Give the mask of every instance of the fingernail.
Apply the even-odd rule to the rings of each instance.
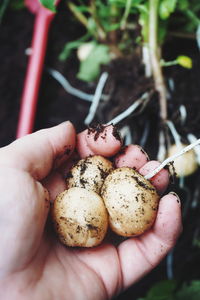
[[[148,155],[144,149],[139,145],[137,145],[141,152],[146,156],[148,162],[150,159]]]
[[[177,199],[177,201],[180,205],[181,203],[179,196],[174,192],[172,192],[168,193],[174,195]]]

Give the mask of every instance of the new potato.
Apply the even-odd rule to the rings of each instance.
[[[109,221],[111,229],[118,234],[124,236],[136,236],[142,234],[151,227],[155,220],[157,213],[159,198],[155,188],[141,175],[132,168],[122,167],[111,172],[105,180],[102,189],[101,194],[109,214]]]
[[[59,238],[61,242],[68,246],[74,246],[91,247],[96,246],[101,243],[107,231],[108,223],[108,215],[105,207],[103,201],[99,195],[92,191],[87,190],[82,188],[75,187],[60,193],[55,200],[52,213],[56,231],[57,231]]]
[[[103,157],[98,155],[94,155],[96,156],[90,156],[84,159],[81,159],[71,170],[67,179],[67,184],[68,188],[75,187],[79,187],[99,193],[105,179],[110,172],[112,169],[113,171],[113,166],[111,162]]]
[[[193,149],[185,153],[179,157],[177,157],[174,161],[173,167],[174,167],[177,177],[183,177],[188,176],[192,174],[197,170],[198,166],[198,164],[194,150]],[[184,144],[177,145],[173,144],[169,149],[168,157],[169,155],[169,157],[173,155],[187,146],[189,146]]]

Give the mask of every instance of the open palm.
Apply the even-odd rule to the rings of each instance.
[[[152,229],[140,237],[127,239],[115,246],[106,238],[103,244],[97,247],[89,249],[68,248],[60,244],[53,233],[51,222],[49,218],[49,197],[54,198],[57,193],[64,190],[65,184],[61,174],[57,169],[68,157],[69,153],[66,149],[72,152],[75,145],[75,131],[70,123],[65,123],[50,129],[43,130],[16,141],[0,150],[0,190],[1,194],[0,209],[0,233],[1,237],[0,250],[0,299],[37,299],[45,300],[57,299],[61,300],[70,299],[105,299],[110,298],[131,285],[157,265],[160,261],[173,246],[181,230],[181,223],[180,204],[176,196],[172,194],[163,197],[160,202],[156,221]],[[167,183],[162,174],[155,184],[157,189],[163,190]],[[145,167],[153,168],[153,164],[148,163],[140,167],[140,173],[145,173]]]

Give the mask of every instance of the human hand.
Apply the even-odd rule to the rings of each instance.
[[[38,299],[47,300],[60,299],[88,299],[105,299],[110,298],[128,287],[154,268],[173,246],[181,230],[181,220],[180,203],[175,195],[169,194],[161,198],[157,218],[153,228],[141,236],[128,239],[115,246],[106,239],[100,246],[89,249],[68,248],[62,245],[52,233],[52,227],[48,220],[49,206],[49,195],[52,200],[58,192],[65,190],[65,184],[60,167],[69,157],[75,146],[75,131],[71,123],[67,122],[58,126],[40,131],[17,140],[8,146],[0,149],[0,189],[1,193],[0,210],[0,233],[1,237],[0,254],[0,298],[5,300],[10,299]],[[147,162],[147,156],[135,145],[130,152],[118,160],[118,164],[122,164],[130,154],[131,167],[136,167],[143,175],[154,168],[157,162]],[[92,145],[86,146],[86,131],[78,136],[78,149],[82,156],[92,153],[105,154],[106,149],[111,148],[96,144],[96,149]],[[152,181],[158,191],[164,191],[168,183],[167,171],[163,169]],[[119,145],[116,143],[110,153],[106,153],[111,156]],[[111,137],[107,136],[108,144]]]

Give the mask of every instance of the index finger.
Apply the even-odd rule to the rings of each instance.
[[[82,158],[86,157],[90,155],[101,155],[105,157],[110,157],[116,154],[120,149],[122,145],[122,140],[115,126],[111,125],[102,125],[98,125],[87,129],[79,134],[78,133],[77,140],[77,150],[81,158]]]

